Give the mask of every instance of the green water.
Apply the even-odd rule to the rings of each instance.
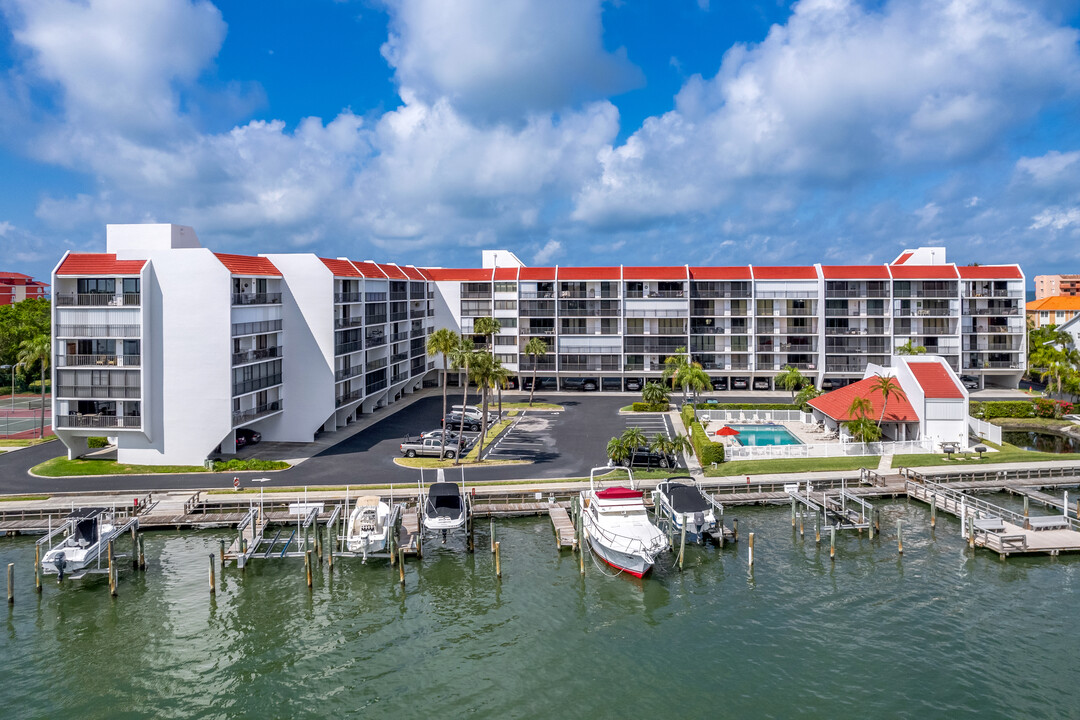
[[[233,718],[470,716],[484,718],[545,717],[946,717],[960,714],[994,718],[1076,717],[1080,710],[1080,673],[1075,646],[1080,628],[1080,558],[1013,558],[1003,563],[993,554],[967,551],[954,520],[942,519],[932,536],[927,507],[900,501],[884,506],[885,534],[873,541],[852,533],[838,537],[836,563],[829,561],[828,542],[794,536],[786,508],[737,508],[742,541],[736,548],[691,548],[682,574],[668,560],[644,581],[608,576],[590,563],[582,581],[576,555],[557,553],[547,519],[504,521],[499,523],[504,579],[496,582],[485,525],[475,555],[436,551],[407,564],[406,588],[399,588],[395,569],[339,559],[332,577],[321,567],[309,592],[300,560],[254,562],[243,576],[231,566],[220,579],[216,599],[207,592],[207,555],[216,551],[219,532],[146,534],[149,569],[143,576],[125,572],[113,600],[103,579],[32,591],[33,538],[0,540],[0,563],[17,563],[17,596],[0,643],[0,714],[5,718]],[[748,574],[745,534],[756,532],[756,567]],[[904,556],[897,557],[895,520],[904,519]]]

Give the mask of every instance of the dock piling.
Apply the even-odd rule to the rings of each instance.
[[[147,567],[145,559],[144,546],[144,537],[141,532],[139,535],[139,541],[138,543],[139,547],[138,551],[139,567],[139,571],[145,571]]]
[[[327,528],[328,541],[327,544],[328,549],[327,552],[328,572],[332,573],[334,564],[334,551],[336,532],[336,522]],[[391,531],[391,537],[393,534]]]
[[[794,497],[792,497],[791,504],[791,524],[794,530],[796,524],[796,502]]]
[[[491,553],[495,553],[496,539],[494,520],[493,515],[490,519],[490,549]]]
[[[108,543],[108,568],[110,595],[116,598],[117,594],[117,585],[116,570],[114,563],[113,541],[111,539]]]
[[[931,528],[936,528],[937,501],[937,495],[931,495],[931,521],[930,519]]]
[[[8,604],[14,604],[14,563],[8,563],[7,568],[7,600]]]
[[[501,579],[501,571],[500,548],[500,542],[495,542],[495,562],[496,574],[497,578]]]
[[[131,528],[132,552],[131,556],[132,570],[138,570],[138,556],[137,552],[138,548],[137,525],[133,524]]]
[[[804,537],[805,533],[805,512],[800,510],[799,515],[799,531],[800,537]]]
[[[750,532],[748,536],[748,549],[748,567],[752,570],[754,563],[754,533]]]
[[[835,526],[830,526],[830,560],[835,560],[836,531]]]
[[[219,541],[219,558],[222,571],[224,571],[225,563],[225,543],[223,539]]]
[[[211,595],[216,595],[215,563],[213,554],[209,554],[209,590]]]
[[[312,588],[313,583],[312,572],[312,551],[309,549],[304,551],[304,558],[306,582],[308,588]]]
[[[398,560],[399,574],[399,581],[401,586],[404,587],[405,585],[405,573],[404,564],[405,566],[404,549],[400,547],[398,551],[399,556]]]
[[[897,523],[898,551],[898,554],[903,555],[902,527],[902,520],[898,518]]]
[[[35,567],[34,571],[35,579],[35,588],[36,592],[41,593],[42,591],[41,567],[40,556],[40,545],[36,545],[35,552]]]
[[[680,544],[678,561],[680,572],[683,568],[686,536],[686,518],[684,514],[680,535]]]
[[[814,512],[815,518],[815,540],[816,544],[820,544],[821,540],[821,530],[820,532],[821,514],[816,511]]]
[[[737,542],[738,538],[738,518],[733,518],[733,540]]]

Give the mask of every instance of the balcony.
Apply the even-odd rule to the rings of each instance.
[[[839,363],[826,363],[826,372],[855,373],[863,374],[867,365],[863,364]]]
[[[68,354],[56,356],[56,367],[77,367],[81,366],[102,367],[139,367],[141,363],[141,355]]]
[[[384,303],[387,299],[387,292],[367,292],[363,294],[365,302],[374,303]]]
[[[278,358],[282,356],[283,352],[282,346],[275,346],[271,347],[250,350],[232,354],[232,365],[234,366],[274,358]]]
[[[336,318],[334,324],[335,330],[339,330],[344,329],[360,327],[363,325],[363,318],[358,316],[357,317],[343,318]]]
[[[106,293],[59,293],[54,295],[54,302],[59,307],[98,307],[139,306],[141,301],[140,293],[124,293],[120,294]]]
[[[363,350],[363,340],[358,340],[352,342],[335,345],[335,355],[342,355]]]
[[[232,323],[232,337],[247,335],[258,334],[280,331],[282,328],[282,319],[276,319],[274,320],[258,321],[254,322],[236,323]]]
[[[959,315],[958,311],[948,308],[923,308],[919,309],[911,308],[896,308],[894,311],[894,317],[954,317]]]
[[[365,393],[370,395],[375,392],[385,389],[387,386],[387,380],[383,379],[381,380],[375,381],[366,385],[365,389]]]
[[[985,361],[981,362],[968,360],[964,365],[964,369],[1021,369],[1025,366],[1019,361]]]
[[[363,302],[363,292],[339,292],[334,294],[334,303],[358,303]]]
[[[421,308],[411,310],[409,314],[410,319],[419,319],[427,316],[427,312],[425,308]]]
[[[963,296],[967,298],[1024,298],[1024,292],[1020,290],[985,290],[979,291],[964,289]]]
[[[818,297],[816,289],[811,291],[762,291],[757,293],[755,298],[764,299],[815,299]]]
[[[366,344],[368,348],[373,348],[385,345],[387,342],[386,335],[379,335],[375,336],[366,336]]]
[[[519,370],[522,372],[530,372],[534,371],[543,372],[554,372],[556,369],[556,364],[554,360],[547,360],[535,362],[523,356],[519,363]]]
[[[383,324],[387,322],[387,314],[376,314],[374,315],[366,315],[365,317],[364,324],[369,325]]]
[[[357,389],[345,394],[337,396],[335,399],[335,406],[339,407],[353,401],[360,400],[364,395],[362,390]]]
[[[335,382],[343,381],[361,374],[365,371],[363,365],[357,365],[346,368],[340,369],[335,372]]]
[[[399,301],[408,300],[408,295],[407,291],[391,291],[389,294],[389,299],[392,301]]]
[[[388,339],[390,343],[394,343],[404,341],[410,338],[410,332],[398,332],[390,335]]]
[[[366,363],[366,370],[370,371],[379,369],[387,367],[388,362],[388,358],[378,358],[370,360]]]
[[[647,293],[640,290],[627,290],[625,296],[627,299],[678,299],[686,297],[686,291],[682,290],[651,291]]]
[[[890,297],[890,293],[888,289],[869,289],[847,288],[830,289],[827,285],[825,293],[826,298],[886,298]]]
[[[139,337],[141,332],[141,326],[137,324],[131,325],[114,325],[108,324],[96,325],[78,325],[63,324],[55,326],[55,337],[62,338],[75,338],[79,337],[90,338],[116,338]]]
[[[525,327],[520,330],[522,335],[537,336],[551,336],[555,335],[555,328],[531,328]]]
[[[141,416],[118,416],[70,414],[68,415],[59,415],[54,418],[54,425],[59,428],[106,428],[129,429],[141,429]]]
[[[555,295],[554,291],[539,291],[537,292],[520,292],[520,299],[553,299]]]
[[[620,363],[617,361],[606,361],[602,362],[566,362],[560,363],[560,369],[564,371],[620,371]]]
[[[282,302],[282,293],[232,293],[232,305],[253,305],[278,304]]]
[[[232,413],[233,426],[241,425],[252,421],[259,418],[279,412],[283,410],[283,404],[281,400],[276,400],[251,408]]]
[[[141,395],[141,387],[117,386],[79,385],[77,386],[59,386],[54,394],[58,398],[91,399],[139,399]]]
[[[1019,308],[1015,307],[1007,308],[966,308],[963,314],[971,316],[1015,316],[1020,314]]]
[[[408,360],[410,354],[406,352],[402,352],[400,353],[395,353],[391,355],[390,362],[394,364]]]
[[[389,320],[392,322],[400,321],[409,319],[409,314],[406,310],[406,312],[393,312],[389,314]]]
[[[390,382],[391,384],[395,384],[406,381],[410,379],[410,375],[408,371],[396,374],[391,377]]]
[[[274,375],[240,382],[233,384],[233,397],[253,392],[280,384],[282,383],[282,374],[279,373]]]

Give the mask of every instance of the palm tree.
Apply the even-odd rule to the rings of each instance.
[[[883,407],[877,423],[878,428],[880,429],[890,397],[898,399],[904,399],[906,397],[898,381],[893,376],[884,376],[877,373],[870,385],[870,391],[881,395],[883,399]]]
[[[548,349],[547,344],[541,337],[532,337],[525,345],[524,352],[531,358],[533,365],[532,382],[530,390],[529,405],[532,406],[536,383],[536,378],[538,358],[546,355]]]
[[[677,389],[678,376],[683,369],[689,366],[689,361],[686,346],[676,347],[676,355],[668,356],[664,361],[664,368],[662,378],[666,380],[670,378],[672,385],[672,392]]]
[[[620,437],[612,437],[607,444],[606,449],[608,456],[614,464],[618,465],[625,461],[629,455],[629,448],[626,442]]]
[[[647,446],[647,439],[643,431],[637,427],[630,427],[625,430],[621,437],[631,451],[639,447],[643,447]]]
[[[41,396],[41,415],[39,437],[44,437],[45,391],[45,372],[48,368],[51,358],[52,346],[50,337],[45,334],[40,334],[30,339],[20,343],[16,359],[16,366],[29,369],[35,364],[40,364]]]
[[[474,333],[485,337],[488,341],[490,353],[494,356],[494,336],[500,332],[501,328],[500,322],[492,317],[479,317],[474,322]]]
[[[495,377],[496,373],[494,357],[488,353],[476,352],[468,362],[470,378],[477,384],[481,391],[481,424],[477,460],[482,461],[483,448],[487,429],[488,411],[488,392],[496,383]]]
[[[654,405],[668,403],[668,396],[664,385],[656,382],[647,382],[642,389],[642,401],[647,404]]]
[[[868,398],[860,396],[855,396],[848,408],[848,414],[852,419],[863,418],[867,417],[873,408],[872,401]]]
[[[682,453],[690,453],[693,447],[689,439],[685,434],[678,433],[669,439],[669,446],[671,453],[677,456]]]
[[[914,355],[925,354],[927,351],[925,347],[920,345],[915,345],[911,339],[909,338],[907,342],[897,347],[895,352],[899,355]]]
[[[865,416],[861,416],[846,423],[847,428],[849,432],[857,441],[866,443],[878,441],[881,437],[881,430],[871,419]]]
[[[428,337],[426,348],[428,356],[442,355],[442,415],[445,419],[447,412],[447,377],[449,369],[449,363],[448,359],[458,346],[460,339],[457,333],[447,328],[439,328]],[[444,427],[442,435],[441,452],[440,457],[445,457],[446,441],[446,436],[449,429]]]
[[[493,379],[498,397],[498,411],[500,419],[502,418],[502,398],[501,394],[503,389],[509,386],[511,375],[510,371],[502,365],[498,359],[494,359],[494,364]]]
[[[795,398],[794,403],[804,412],[810,412],[808,402],[822,394],[814,385],[808,384],[799,391]]]
[[[780,374],[776,376],[775,381],[776,385],[790,391],[792,396],[792,400],[794,401],[796,390],[800,388],[806,383],[806,379],[798,369],[791,365],[785,366]]]
[[[696,411],[700,392],[711,391],[712,389],[711,381],[699,363],[693,362],[683,370],[681,381],[685,392],[688,387],[693,392],[694,398],[694,415],[696,420]]]
[[[473,339],[462,337],[450,354],[451,369],[464,370],[463,397],[461,420],[459,432],[460,437],[464,435],[465,420],[466,416],[465,409],[467,404],[470,360],[475,356]],[[455,464],[460,463],[460,454],[455,454]],[[458,379],[462,378],[461,372]]]

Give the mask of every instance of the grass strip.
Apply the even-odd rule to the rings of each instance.
[[[879,456],[867,456],[863,457],[805,458],[754,460],[728,461],[714,468],[710,465],[703,468],[705,475],[711,477],[724,477],[744,475],[795,473],[854,470],[864,468],[877,468],[880,461]]]
[[[42,439],[37,438],[19,439],[0,439],[0,447],[27,447],[53,441],[56,437],[49,437]]]
[[[115,460],[97,459],[80,459],[70,460],[61,456],[46,461],[30,469],[31,474],[47,477],[115,475],[139,475],[205,473],[212,472],[201,466],[167,465],[140,465],[119,463]],[[264,471],[289,468],[290,464],[280,461],[271,461],[257,460],[259,462],[235,461],[244,465],[230,466],[227,462],[225,468],[216,472],[226,472],[252,470]]]
[[[50,499],[51,495],[18,495],[14,496],[4,496],[0,497],[0,502],[29,501],[37,501]]]

